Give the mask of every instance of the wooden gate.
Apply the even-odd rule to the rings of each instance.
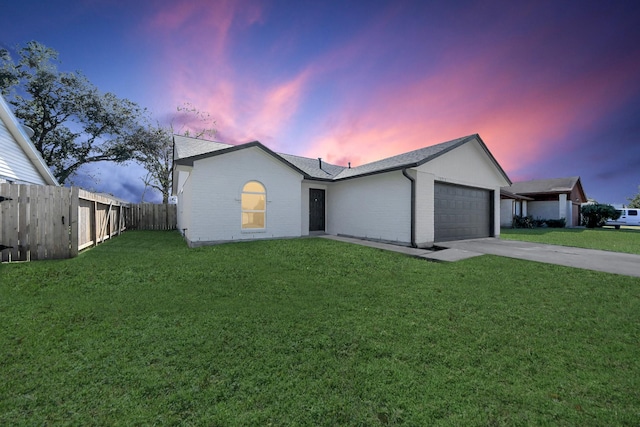
[[[69,258],[71,235],[69,226],[73,219],[71,213],[71,192],[69,188],[51,186],[0,184],[0,195],[3,199],[0,205],[0,247],[5,247],[0,253],[0,261],[24,261],[41,259]]]
[[[128,204],[110,196],[92,193],[75,187],[70,188],[54,186],[6,184],[0,184],[0,250],[0,262],[68,258],[76,256],[79,250],[100,243],[124,230],[126,211]]]

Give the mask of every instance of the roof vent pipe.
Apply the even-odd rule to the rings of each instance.
[[[322,160],[319,156],[318,160],[319,168],[322,169]]]
[[[348,168],[351,169],[351,164],[352,163],[348,162]]]

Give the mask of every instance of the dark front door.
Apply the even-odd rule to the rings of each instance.
[[[309,189],[309,232],[318,231],[325,231],[325,190],[321,189]]]

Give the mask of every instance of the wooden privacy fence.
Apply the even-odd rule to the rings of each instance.
[[[78,251],[101,242],[125,230],[125,218],[128,204],[110,196],[96,194],[74,187],[69,188],[52,186],[5,184],[0,184],[0,249],[0,262],[68,258],[76,256]]]
[[[144,203],[140,204],[131,205],[126,220],[126,226],[129,229],[144,230],[175,230],[177,227],[177,206],[174,204],[156,204]]]

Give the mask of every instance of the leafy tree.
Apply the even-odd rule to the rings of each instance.
[[[144,140],[135,138],[140,135],[139,123],[145,112],[136,104],[126,99],[122,99],[111,93],[102,93],[80,72],[62,72],[57,70],[58,52],[35,41],[17,49],[19,58],[16,63],[7,49],[0,49],[0,90],[15,108],[15,115],[34,130],[33,142],[60,183],[64,183],[84,164],[103,161],[123,162],[132,159]]]
[[[583,222],[586,226],[588,228],[602,227],[606,222],[609,219],[615,220],[619,218],[620,214],[613,206],[606,204],[601,204],[595,203],[582,206],[581,209],[581,213],[583,217]]]
[[[139,137],[141,150],[135,159],[147,169],[147,174],[143,179],[145,186],[145,192],[142,196],[143,202],[147,187],[152,188],[160,192],[163,198],[163,203],[167,203],[172,190],[173,154],[173,135],[178,134],[195,138],[200,138],[206,136],[213,137],[217,133],[213,127],[215,123],[211,118],[210,114],[196,109],[192,104],[186,103],[182,106],[177,108],[177,114],[167,126],[162,126],[158,123],[154,126],[148,126]]]
[[[640,186],[638,186],[638,194],[637,194],[632,198],[628,198],[629,203],[628,206],[628,207],[633,208],[639,208],[640,210]]]

